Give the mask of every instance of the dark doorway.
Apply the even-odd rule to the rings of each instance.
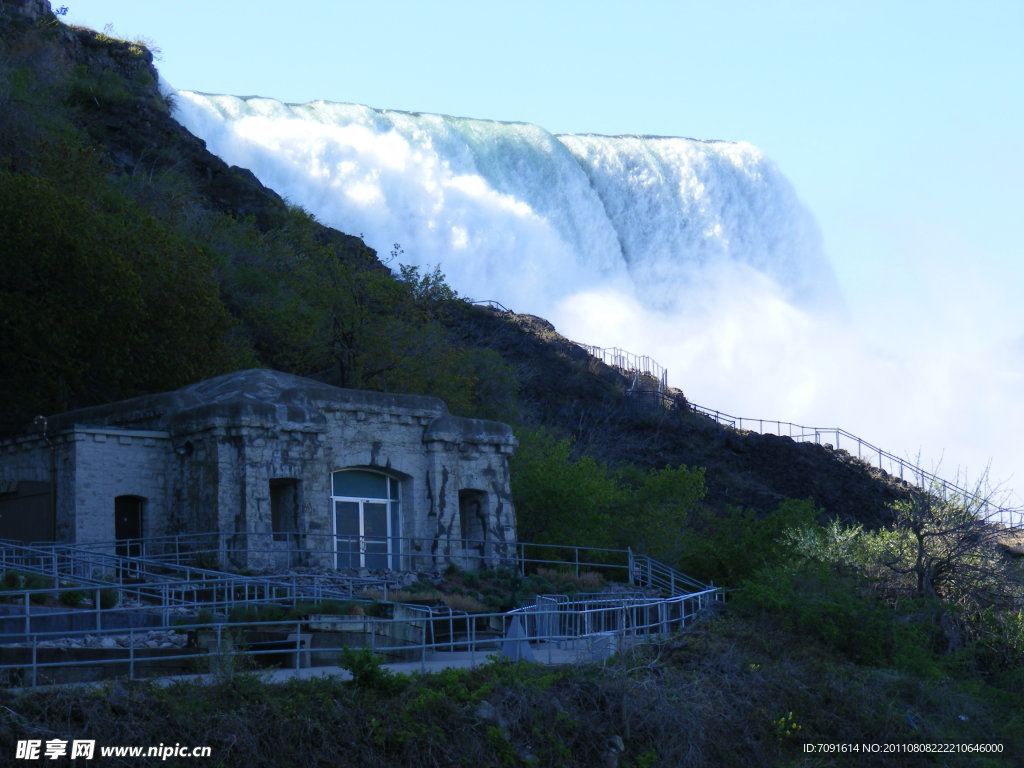
[[[468,555],[475,553],[472,557],[481,559],[487,554],[487,518],[487,495],[485,491],[470,489],[461,489],[459,495],[460,530],[463,541],[464,552]],[[472,567],[482,567],[482,562],[475,562]]]
[[[299,507],[299,480],[292,478],[275,478],[270,480],[270,494],[271,522],[274,541],[289,541],[289,534],[295,534],[299,527],[298,513]]]
[[[115,527],[116,553],[121,556],[140,557],[143,551],[142,541],[143,531],[143,511],[145,500],[142,496],[126,495],[115,497]]]

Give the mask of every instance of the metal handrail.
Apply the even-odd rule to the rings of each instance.
[[[604,348],[579,342],[572,342],[586,351],[592,356],[602,360],[605,364],[633,375],[632,390],[640,389],[640,377],[645,377],[656,381],[656,392],[665,392],[668,388],[668,371],[649,356],[643,355],[638,355],[617,347],[611,348]]]
[[[1000,506],[955,483],[942,478],[839,427],[816,427],[801,425],[790,422],[737,416],[689,403],[689,407],[695,412],[738,430],[789,437],[797,442],[813,442],[835,451],[842,451],[858,459],[878,469],[884,476],[896,478],[943,497],[960,499],[972,505],[985,517],[995,519],[1013,527],[1020,527],[1024,522],[1024,514],[1020,509]]]
[[[338,622],[350,621],[362,625],[369,640],[368,647],[377,652],[418,653],[424,669],[429,653],[462,650],[474,655],[500,647],[514,616],[522,620],[516,641],[546,645],[550,658],[555,646],[598,637],[653,636],[680,628],[709,605],[721,599],[721,590],[712,589],[661,599],[628,597],[618,600],[560,602],[554,608],[537,605],[512,611],[471,614],[449,611],[446,615],[425,613],[416,618],[393,618],[337,616]],[[159,658],[164,661],[208,661],[212,666],[228,663],[239,657],[257,658],[269,654],[291,654],[295,670],[308,665],[310,653],[340,653],[348,647],[343,645],[310,648],[306,643],[311,634],[310,619],[286,620],[182,623],[171,628],[175,632],[209,631],[214,634],[208,652],[162,653]],[[30,662],[0,664],[0,673],[22,678],[5,682],[34,686],[47,681],[40,679],[45,670],[98,664],[96,659],[40,661],[39,654],[48,641],[89,635],[95,638],[127,637],[124,648],[109,648],[110,652],[100,663],[125,666],[128,676],[135,679],[138,665],[147,660],[135,638],[153,631],[153,626],[33,633],[23,642],[6,646],[31,648]],[[282,646],[273,648],[239,647],[233,638],[237,632],[276,628],[289,636]],[[501,633],[481,632],[480,627],[501,627]]]
[[[1024,527],[1024,513],[1021,509],[999,506],[967,489],[925,470],[909,461],[882,449],[843,429],[836,427],[823,428],[800,425],[791,422],[736,416],[689,402],[681,395],[669,392],[667,382],[667,370],[646,356],[640,356],[614,348],[610,350],[586,344],[574,342],[579,346],[606,363],[627,373],[633,373],[639,370],[655,372],[646,375],[660,376],[663,383],[657,390],[644,393],[659,396],[663,402],[683,408],[708,417],[725,426],[743,430],[789,437],[798,442],[814,442],[839,451],[843,440],[856,449],[857,458],[877,468],[887,476],[895,477],[930,492],[961,499],[975,506],[982,515],[1012,527]]]
[[[667,565],[645,555],[635,554],[631,556],[631,583],[640,586],[657,589],[671,596],[681,595],[693,590],[700,591],[714,587],[712,585],[703,583]]]

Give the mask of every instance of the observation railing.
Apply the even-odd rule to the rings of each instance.
[[[236,670],[243,659],[251,664],[272,655],[279,665],[300,669],[312,666],[337,666],[341,655],[347,648],[362,647],[419,664],[422,671],[433,661],[444,661],[443,654],[463,653],[463,660],[473,664],[487,660],[485,654],[501,651],[509,658],[531,657],[552,662],[601,661],[631,640],[663,634],[683,627],[701,611],[722,598],[722,590],[712,589],[666,598],[618,597],[607,596],[570,600],[564,596],[539,596],[534,604],[508,612],[472,613],[449,611],[445,616],[425,609],[392,619],[367,616],[321,616],[295,620],[186,622],[171,627],[171,632],[188,637],[193,647],[178,646],[156,650],[145,647],[152,627],[127,627],[33,633],[20,643],[0,647],[0,683],[16,686],[33,686],[54,681],[55,672],[80,667],[104,668],[108,676],[125,675],[129,677],[181,675],[185,665],[190,673],[204,674]],[[348,622],[359,643],[340,643],[336,632],[317,633],[321,624],[336,629]],[[88,637],[100,652],[77,654],[68,652],[68,642]],[[253,641],[248,634],[262,632],[278,639]],[[61,647],[60,653],[47,654],[47,648]],[[177,671],[168,671],[168,664],[179,662]]]
[[[1021,527],[1024,523],[1024,514],[1018,509],[999,506],[954,482],[944,479],[841,428],[810,427],[789,422],[736,416],[690,403],[691,410],[721,424],[740,430],[788,437],[797,442],[813,442],[835,451],[842,451],[877,469],[886,477],[900,480],[951,501],[969,504],[979,516],[1012,527]]]
[[[837,451],[843,450],[882,472],[887,477],[896,478],[947,499],[970,504],[981,517],[1015,528],[1024,527],[1024,512],[1018,509],[999,506],[954,482],[944,479],[841,428],[811,427],[783,421],[736,416],[695,404],[668,389],[667,370],[648,357],[636,355],[616,348],[606,349],[576,342],[581,347],[607,364],[618,368],[627,374],[634,374],[639,370],[656,372],[662,382],[658,389],[637,394],[656,397],[662,404],[687,409],[710,418],[720,424],[740,430],[788,437],[798,442],[814,442]]]
[[[579,342],[573,342],[594,357],[598,358],[607,365],[618,369],[633,376],[630,390],[649,389],[641,385],[644,378],[656,384],[654,391],[665,392],[668,388],[668,371],[650,357],[645,355],[637,355],[620,348],[604,348]]]

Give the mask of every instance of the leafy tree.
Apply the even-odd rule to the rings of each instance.
[[[705,491],[703,470],[682,467],[645,470],[627,464],[615,471],[585,455],[575,456],[573,442],[542,428],[518,433],[520,444],[511,462],[513,498],[516,504],[520,538],[526,541],[555,544],[576,542],[597,547],[632,548],[674,562],[678,554],[677,544],[687,517],[703,499]]]
[[[516,505],[519,538],[525,541],[562,544],[570,542],[599,547],[616,545],[611,536],[612,516],[622,498],[618,484],[605,467],[588,456],[574,458],[571,439],[558,437],[546,428],[518,432],[519,445],[510,463],[512,496]]]
[[[33,416],[183,384],[228,370],[245,357],[231,341],[233,322],[221,303],[210,265],[201,249],[135,206],[87,157],[68,164],[79,172],[60,180],[0,170],[0,241],[5,267],[0,276],[0,357],[6,362],[0,383],[9,415],[8,428],[17,428]]]
[[[697,577],[731,587],[739,587],[760,569],[784,560],[793,553],[787,533],[813,525],[817,512],[811,500],[784,500],[767,516],[760,516],[754,510],[729,507],[725,513],[708,509],[699,509],[689,518],[687,528],[680,544],[683,569]]]
[[[637,551],[680,566],[683,554],[681,542],[686,521],[698,511],[706,493],[704,468],[670,467],[645,471],[631,465],[626,465],[618,470],[618,478],[622,488],[623,499],[612,522],[616,541],[620,542],[619,546],[628,545]]]

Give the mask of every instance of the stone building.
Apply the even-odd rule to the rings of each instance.
[[[198,533],[211,534],[223,560],[237,567],[271,568],[298,565],[373,569],[438,569],[451,561],[464,567],[496,564],[514,552],[515,519],[510,497],[508,459],[516,443],[506,424],[454,417],[437,398],[342,389],[284,373],[257,369],[224,375],[174,391],[66,413],[37,423],[31,433],[0,442],[0,538],[86,543],[105,542],[125,555],[150,551],[171,535],[186,543]]]

